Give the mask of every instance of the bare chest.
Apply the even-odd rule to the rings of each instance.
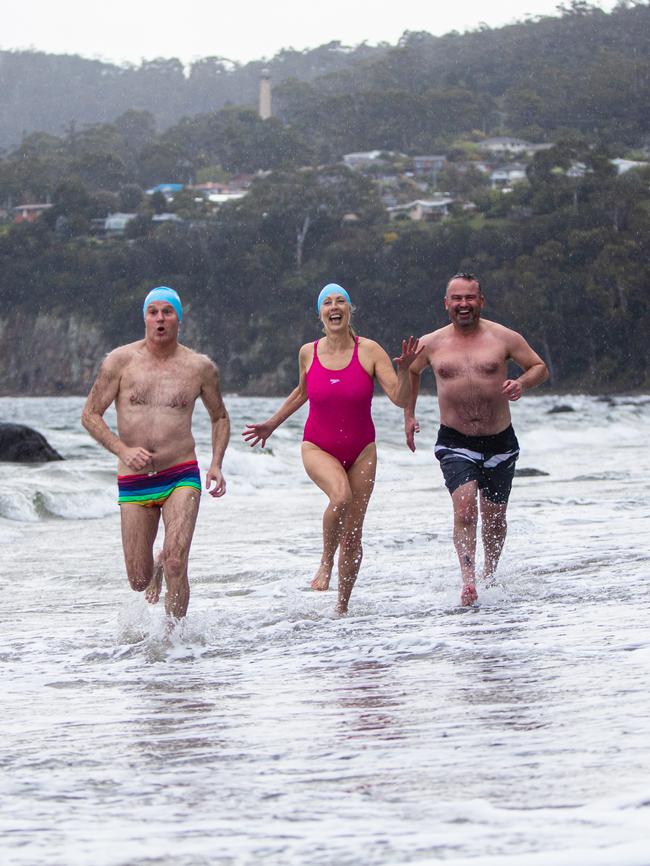
[[[174,410],[180,413],[191,411],[198,396],[198,383],[184,370],[138,370],[133,370],[123,376],[120,388],[119,403],[122,408],[161,410]]]
[[[506,361],[503,352],[485,351],[478,352],[452,351],[439,351],[432,357],[432,367],[438,382],[452,382],[456,380],[481,380],[502,379],[505,373]]]

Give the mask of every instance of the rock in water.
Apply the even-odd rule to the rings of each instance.
[[[62,456],[51,447],[43,435],[27,426],[0,422],[0,461],[11,462],[32,463],[63,460]]]

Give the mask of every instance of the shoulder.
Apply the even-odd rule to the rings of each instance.
[[[314,341],[311,341],[302,345],[299,350],[299,359],[300,363],[304,363],[308,361],[313,356],[314,352]]]
[[[485,332],[492,336],[509,347],[526,343],[525,339],[521,334],[494,321],[485,319],[481,319],[482,324],[485,328]]]
[[[186,361],[200,376],[203,380],[208,379],[218,378],[219,372],[217,364],[208,355],[194,351],[185,347],[181,347],[187,354],[183,355]]]
[[[384,351],[379,343],[369,338],[358,336],[358,342],[359,350],[363,350],[371,353]]]
[[[101,364],[101,370],[105,373],[114,375],[121,373],[128,364],[137,356],[143,345],[144,341],[138,341],[133,343],[121,346],[114,349],[105,356]]]
[[[453,330],[451,325],[446,325],[434,331],[424,335],[419,338],[419,345],[424,347],[428,350],[433,350],[449,336],[452,334]]]

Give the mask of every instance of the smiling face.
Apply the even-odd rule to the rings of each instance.
[[[350,306],[343,295],[332,293],[323,299],[320,309],[320,318],[323,323],[326,333],[330,333],[335,334],[347,332],[350,324],[351,312]]]
[[[477,326],[484,303],[484,298],[476,281],[460,277],[450,280],[444,300],[445,308],[453,325],[462,330],[470,330]]]
[[[176,341],[178,336],[179,324],[178,316],[175,309],[170,303],[162,301],[152,301],[147,307],[145,313],[145,331],[146,339],[152,341],[157,344],[163,344],[169,342]]]

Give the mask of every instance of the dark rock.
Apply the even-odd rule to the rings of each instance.
[[[548,476],[549,473],[539,469],[533,468],[522,467],[515,470],[515,476],[520,477]]]
[[[576,410],[571,406],[567,404],[557,404],[548,410],[547,414],[555,414],[562,413],[575,412]]]
[[[0,461],[10,462],[33,463],[63,460],[64,458],[50,446],[44,436],[31,428],[23,425],[4,423],[0,422]]]

